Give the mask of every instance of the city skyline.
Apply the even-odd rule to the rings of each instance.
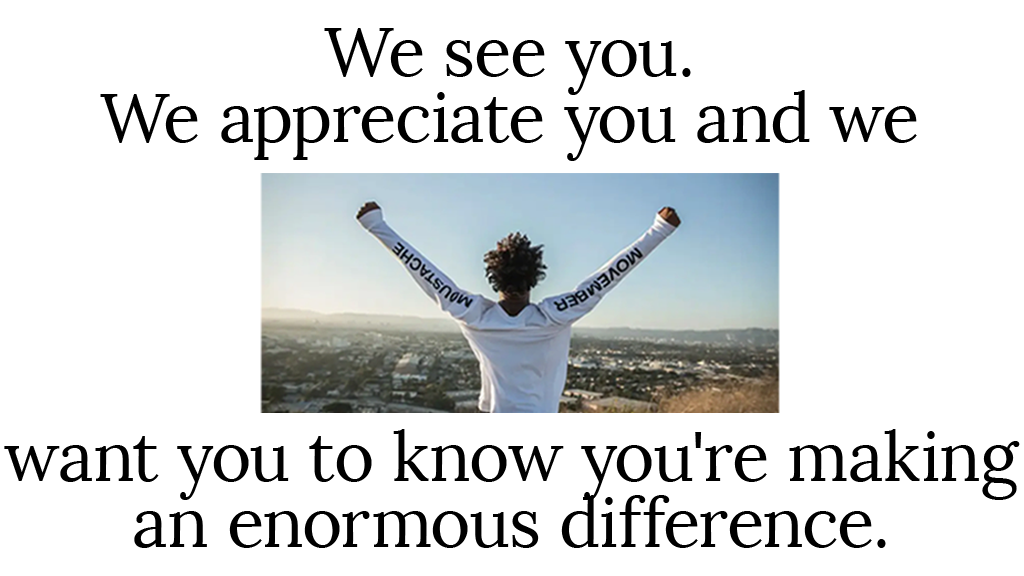
[[[261,405],[263,412],[359,412],[363,413],[440,412],[478,412],[481,394],[480,367],[472,348],[456,329],[446,332],[378,329],[296,320],[279,320],[262,324]],[[725,338],[659,336],[649,337],[581,336],[582,330],[576,333],[568,353],[565,386],[558,404],[561,412],[778,412],[778,340],[741,332]]]
[[[523,231],[537,244],[544,244],[548,276],[533,292],[533,300],[567,291],[645,231],[661,206],[674,206],[684,220],[679,230],[578,325],[584,328],[621,327],[664,330],[778,328],[778,174],[583,174],[494,175],[488,174],[373,175],[369,174],[264,174],[263,179],[262,308],[295,309],[325,314],[346,313],[446,319],[387,251],[354,220],[354,213],[364,201],[377,200],[391,226],[466,291],[496,299],[483,274],[482,255],[510,231]]]

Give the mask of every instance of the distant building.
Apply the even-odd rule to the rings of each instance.
[[[480,394],[479,390],[457,390],[453,391],[448,391],[444,393],[447,397],[457,401],[459,400],[471,398],[477,398]]]
[[[471,360],[475,358],[471,350],[456,350],[454,351],[449,351],[444,353],[442,357],[449,360]]]
[[[591,358],[577,356],[570,359],[569,364],[574,367],[579,368],[588,368],[593,369],[600,368],[601,364],[600,360]]]
[[[418,413],[446,413],[448,411],[407,404],[395,403],[390,403],[382,407],[382,412]]]
[[[575,389],[564,390],[563,395],[570,398],[577,398],[585,400],[598,399],[604,396],[604,394],[599,392]]]
[[[284,402],[277,405],[280,410],[287,412],[299,412],[303,413],[316,412],[320,412],[324,405],[329,401],[322,399],[317,400]]]
[[[417,374],[419,370],[418,366],[421,359],[421,356],[411,353],[405,353],[398,362],[394,370],[394,376],[412,375]]]

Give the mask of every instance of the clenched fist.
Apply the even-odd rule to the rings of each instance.
[[[371,201],[364,204],[359,210],[356,217],[357,219],[374,210],[381,210],[380,206],[375,202]]]
[[[679,226],[681,222],[679,217],[674,209],[670,207],[664,207],[657,213],[670,224],[675,227]]]

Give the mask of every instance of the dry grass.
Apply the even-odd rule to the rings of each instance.
[[[658,412],[689,413],[777,413],[779,409],[779,382],[776,377],[766,380],[747,380],[740,383],[723,384],[686,391],[678,395],[663,399],[659,403]]]
[[[679,395],[668,398],[658,403],[654,410],[640,409],[629,406],[602,407],[595,410],[581,410],[585,412],[605,414],[647,412],[670,413],[734,413],[745,414],[782,412],[782,381],[778,378],[766,379],[740,378],[742,379],[722,380],[697,388],[689,389]]]
[[[600,408],[596,410],[584,410],[584,412],[599,414],[651,414],[657,411],[657,407],[652,408],[645,408],[610,407],[608,408]]]

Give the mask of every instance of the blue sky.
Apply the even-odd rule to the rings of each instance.
[[[533,301],[569,290],[649,228],[658,209],[666,205],[676,208],[684,224],[589,314],[579,326],[681,329],[778,328],[779,243],[777,174],[268,174],[263,176],[262,233],[262,306],[332,312],[351,312],[444,318],[384,246],[362,229],[353,216],[364,201],[377,200],[392,227],[465,290],[495,298],[483,274],[483,254],[507,233],[519,230],[544,247],[548,276],[533,292]]]

